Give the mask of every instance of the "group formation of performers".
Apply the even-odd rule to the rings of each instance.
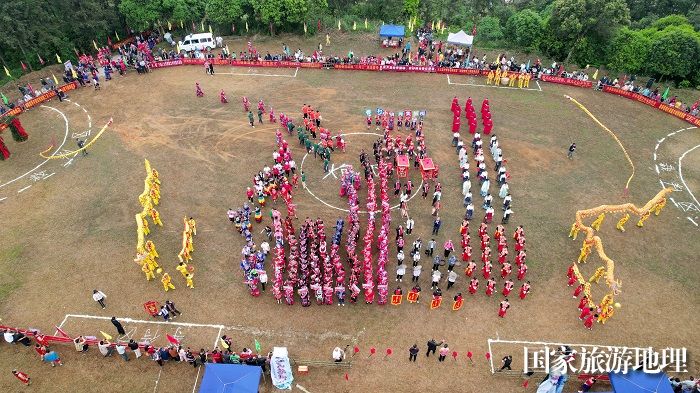
[[[423,116],[419,113],[407,110],[400,112],[399,111],[397,116],[394,112],[390,112],[378,109],[374,117],[375,130],[394,131],[396,124],[396,128],[399,132],[404,127],[408,130],[415,131],[423,128]],[[371,128],[373,121],[371,113],[367,113],[366,118],[366,123],[368,131]]]
[[[470,123],[470,131],[473,135],[471,146],[474,157],[474,163],[476,167],[476,173],[480,187],[479,193],[483,199],[482,207],[485,212],[485,219],[488,224],[493,220],[495,210],[493,206],[493,197],[490,191],[491,183],[485,161],[483,142],[480,133],[476,131],[474,110],[470,96],[465,103],[465,115]],[[502,208],[503,212],[502,223],[507,224],[513,212],[511,208],[512,202],[508,181],[508,172],[505,165],[506,161],[503,156],[497,135],[493,134],[490,139],[488,149],[494,164],[494,170],[499,188],[498,196],[503,200]],[[462,177],[462,186],[463,204],[466,210],[465,217],[468,221],[473,217],[474,209],[473,196],[471,190],[472,183],[469,170],[468,151],[459,131],[459,124],[453,120],[453,135],[452,144],[457,150]],[[482,104],[482,116],[484,120],[484,129],[486,135],[492,130],[486,126],[492,125],[488,100],[486,98]],[[461,111],[457,97],[453,97],[451,108],[455,119],[459,119]]]
[[[323,161],[323,170],[327,173],[330,169],[331,155],[336,149],[345,153],[346,144],[342,135],[343,131],[340,129],[334,137],[331,131],[321,126],[322,119],[318,110],[314,110],[312,106],[304,104],[302,107],[302,112],[304,127],[297,126],[296,129],[299,144],[303,146],[308,154],[313,154],[314,159],[320,157]],[[287,127],[287,131],[291,134],[294,128],[293,124]]]
[[[579,283],[576,287],[573,294],[573,298],[577,299],[581,296],[578,307],[580,313],[579,320],[583,321],[584,328],[592,330],[595,322],[604,324],[614,314],[615,310],[612,294],[607,294],[602,300],[600,304],[596,305],[590,296],[590,286],[593,282],[598,283],[605,273],[604,267],[599,267],[587,283]],[[572,264],[567,271],[568,282],[568,286],[572,286],[578,282],[575,272],[575,265]]]
[[[529,88],[529,84],[532,76],[531,73],[523,71],[520,72],[516,71],[509,71],[504,65],[503,67],[499,67],[494,70],[490,70],[487,76],[487,85],[493,84],[499,87],[502,83],[502,78],[508,78],[507,87],[515,87],[516,83],[518,88]]]

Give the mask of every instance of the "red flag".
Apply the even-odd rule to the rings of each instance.
[[[57,333],[67,338],[71,338],[70,337],[64,330],[63,331],[60,327],[56,326],[55,326]]]
[[[40,64],[42,65],[44,64],[44,60],[42,59],[40,55],[37,54]]]
[[[388,356],[392,355],[393,351],[391,348],[387,348],[386,351],[386,356]]]
[[[471,359],[473,355],[471,351],[468,351],[467,353],[467,357]]]
[[[320,18],[317,22],[317,32],[320,31],[321,31],[321,23]]]
[[[489,360],[491,359],[491,355],[490,352],[487,352],[485,355],[486,359]]]
[[[181,344],[179,343],[181,342],[174,337],[168,334],[166,334],[166,339],[172,344],[177,345]]]
[[[344,378],[347,382],[349,379],[348,373],[345,373]]]
[[[529,384],[529,380],[525,380],[522,385],[525,388],[527,388]]]
[[[474,24],[473,27],[472,32],[472,36],[476,36],[477,30],[476,24]]]
[[[372,347],[370,349],[370,355],[367,357],[369,357],[373,356],[376,352],[376,348]]]
[[[107,42],[109,46],[112,46],[112,42],[110,37],[108,35]]]
[[[453,351],[452,354],[452,356],[456,362],[456,360],[458,355],[458,352],[457,351]]]
[[[23,71],[26,71],[27,69],[26,65],[21,61],[21,66]]]

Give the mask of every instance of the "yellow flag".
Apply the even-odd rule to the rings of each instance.
[[[223,348],[228,349],[229,347],[229,346],[224,340],[220,338],[220,343]]]
[[[77,72],[76,73],[75,69],[71,68],[72,77],[75,79],[79,78],[78,77]]]
[[[55,75],[52,72],[52,76],[56,86],[60,85],[59,84],[59,83]]]
[[[341,30],[341,22],[342,21],[338,20],[338,30]]]
[[[306,22],[304,22],[303,28],[304,30],[305,35],[307,32],[307,26]]]
[[[592,79],[597,80],[598,76],[598,70],[597,68],[594,74],[593,73]]]
[[[205,29],[203,21],[201,21],[201,30],[204,31]]]
[[[356,23],[357,22],[353,21],[353,30],[356,30]]]
[[[94,39],[93,41],[93,45],[95,49],[95,50],[99,50],[99,49]]]
[[[176,51],[179,55],[180,51],[179,43],[176,43]]]
[[[11,77],[11,75],[9,71],[6,66],[2,66],[4,67],[4,70],[7,76],[10,77]]]
[[[229,54],[230,54],[229,46],[227,44],[225,48],[226,49],[226,53]]]
[[[100,331],[100,332],[106,340],[112,340],[112,336],[102,331]]]
[[[212,28],[210,24],[209,26],[209,33],[212,34],[213,34]]]
[[[62,63],[60,56],[56,53],[57,62],[60,64],[61,63]]]
[[[369,28],[368,27],[368,22],[367,17],[364,22],[365,29]]]
[[[435,21],[431,22],[431,30],[434,30],[435,28],[435,22],[433,22]]]
[[[115,36],[117,41],[120,41],[120,39],[118,34],[115,30]]]
[[[249,30],[247,21],[246,20],[245,25],[246,32],[248,32],[248,30]]]
[[[183,20],[180,20],[180,26],[182,30],[184,27]]]
[[[170,21],[168,21],[168,30],[172,30],[172,25]]]

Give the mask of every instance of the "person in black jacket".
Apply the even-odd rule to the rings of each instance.
[[[436,342],[434,338],[431,338],[427,343],[427,349],[426,356],[429,356],[431,353],[435,355],[437,347],[443,344],[444,340],[439,343]]]
[[[409,361],[411,361],[415,362],[417,358],[417,354],[419,353],[419,349],[416,343],[409,349]]]

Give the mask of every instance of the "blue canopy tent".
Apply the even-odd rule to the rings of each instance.
[[[405,27],[401,25],[382,25],[379,33],[380,37],[405,37]]]
[[[626,374],[620,373],[609,373],[609,379],[614,393],[673,393],[668,376],[664,373],[647,373],[640,371],[630,371]]]
[[[258,393],[262,371],[261,367],[244,365],[213,363],[206,363],[204,374],[198,393]]]

